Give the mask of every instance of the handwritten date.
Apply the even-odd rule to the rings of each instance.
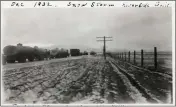
[[[11,5],[13,7],[23,7],[25,5],[21,2],[12,2]]]
[[[38,7],[36,6],[41,7],[43,7],[47,6],[48,7],[53,6],[49,3],[51,2],[35,2],[34,7]]]

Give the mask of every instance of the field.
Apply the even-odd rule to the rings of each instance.
[[[104,60],[102,56],[83,56],[79,57],[58,59],[47,61],[18,64],[5,65],[3,68],[3,87],[4,93],[3,97],[4,103],[20,103],[24,104],[28,103],[41,104],[57,104],[66,103],[73,104],[77,103],[86,104],[93,104],[102,103],[106,104],[119,103],[166,103],[171,103],[172,96],[171,95],[172,79],[171,75],[168,75],[163,73],[153,72],[137,69],[128,65],[125,65],[118,60],[107,56],[107,60]]]

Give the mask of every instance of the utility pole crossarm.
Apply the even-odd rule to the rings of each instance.
[[[114,41],[112,40],[104,40],[107,41]]]
[[[111,40],[106,40],[106,38],[113,38],[111,37],[107,37],[103,36],[105,37],[96,37],[97,38],[101,38],[102,39],[103,38],[104,40],[98,40],[96,41],[101,41],[102,42],[103,41],[104,42],[103,51],[105,61],[106,59],[106,41],[113,41],[110,39]]]
[[[112,40],[104,40],[107,41],[114,41]],[[96,40],[99,41],[105,41],[103,40]]]
[[[113,38],[111,37],[104,37],[107,38]]]
[[[103,37],[95,37],[98,38],[105,38]]]
[[[103,40],[96,40],[99,41],[105,41]]]
[[[113,37],[107,37],[105,36],[105,38],[111,38]],[[104,37],[95,37],[98,38],[104,38]]]

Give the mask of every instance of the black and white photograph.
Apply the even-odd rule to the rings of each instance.
[[[30,1],[26,2],[16,1],[2,1],[1,6],[1,104],[34,104],[32,105],[49,104],[60,105],[65,104],[70,105],[79,104],[84,105],[89,104],[126,105],[154,104],[158,105],[165,104],[171,105],[175,104],[175,29],[175,2],[160,1],[162,2],[153,1],[148,3],[140,1],[136,2],[126,2],[118,1],[114,2],[92,1],[65,1],[49,2]]]

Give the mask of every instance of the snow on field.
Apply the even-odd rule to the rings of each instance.
[[[3,70],[3,76],[4,90],[5,92],[4,97],[6,102],[11,103],[40,103],[38,102],[47,103],[67,103],[71,101],[75,96],[79,98],[79,99],[83,97],[84,91],[84,90],[88,90],[88,86],[84,85],[84,81],[88,80],[88,79],[84,77],[87,75],[91,75],[90,78],[91,79],[96,77],[93,77],[94,73],[94,66],[99,66],[96,64],[99,64],[99,60],[92,58],[88,59],[84,58],[80,58],[82,59],[73,60],[58,62],[52,62],[43,64],[38,64],[37,66],[33,66],[15,69],[11,70],[7,70],[7,69]]]
[[[125,85],[129,88],[128,92],[129,94],[132,98],[133,99],[137,100],[136,101],[136,102],[143,103],[147,103],[147,102],[146,98],[142,96],[142,95],[135,87],[130,84],[130,82],[126,76],[124,75],[111,63],[111,64],[116,71],[114,71],[118,73],[119,76],[120,74],[121,79],[122,77],[125,84],[123,85]]]
[[[113,59],[110,60],[114,62],[119,66],[117,67],[121,69],[120,70],[124,72],[128,75],[129,75],[132,80],[131,80],[133,84],[137,87],[139,87],[139,90],[143,90],[143,92],[148,93],[145,95],[149,96],[148,95],[150,96],[159,103],[170,103],[172,99],[171,98],[172,84],[172,76],[169,75],[162,72],[161,73],[157,71],[150,71],[146,70],[138,69],[137,68],[127,64],[123,63],[119,61],[116,61]]]
[[[3,71],[3,83],[4,95],[3,95],[5,103],[19,103],[50,104],[59,104],[63,103],[78,104],[82,103],[83,104],[100,104],[104,103],[108,104],[117,103],[151,103],[149,99],[145,96],[143,91],[141,91],[140,87],[136,87],[133,82],[142,84],[141,88],[142,87],[150,91],[153,91],[149,86],[152,85],[159,84],[157,79],[155,84],[154,82],[151,83],[147,83],[148,78],[150,77],[150,74],[145,75],[144,79],[146,83],[143,83],[141,77],[140,79],[137,72],[135,76],[130,70],[129,72],[130,76],[135,79],[133,81],[125,74],[119,70],[119,69],[116,65],[111,63],[109,59],[106,61],[100,56],[89,56],[87,57],[83,57],[67,59],[58,59],[50,61],[37,62],[31,63],[27,67],[27,64],[22,64],[8,65],[4,67]],[[167,90],[163,88],[159,87],[158,91],[167,92]],[[157,92],[155,88],[154,92]],[[154,93],[155,97],[157,98]],[[7,68],[10,67],[10,69]]]

